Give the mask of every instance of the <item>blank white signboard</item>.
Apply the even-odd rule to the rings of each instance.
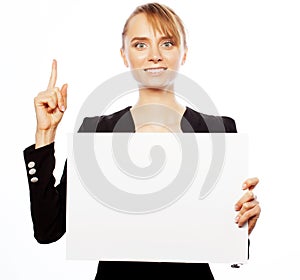
[[[235,134],[181,133],[178,139],[178,134],[164,133],[81,133],[68,136],[68,189],[67,212],[67,259],[80,259],[122,261],[179,262],[223,262],[227,263],[246,262],[248,254],[248,233],[247,225],[240,229],[234,221],[237,214],[233,206],[243,194],[242,183],[247,178],[248,162],[248,140],[245,134]]]

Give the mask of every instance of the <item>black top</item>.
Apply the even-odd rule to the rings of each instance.
[[[59,184],[55,187],[55,179],[53,175],[53,171],[55,167],[54,143],[37,149],[32,145],[24,150],[24,157],[26,165],[30,192],[31,209],[31,213],[33,224],[34,236],[39,243],[45,244],[55,242],[63,236],[66,230],[66,207],[67,171],[66,164]],[[133,279],[141,279],[145,276],[157,279],[164,279],[168,278],[173,279],[214,279],[208,264],[194,263],[164,263],[142,262],[124,262],[102,261],[99,262],[97,274],[95,279],[117,279],[120,275],[124,278]],[[187,106],[180,123],[182,132],[193,132],[197,133],[218,132],[237,132],[234,120],[228,117],[221,117],[202,114],[188,107]],[[89,118],[85,118],[78,132],[135,132],[134,122],[130,111],[131,105],[121,110],[112,114]],[[37,171],[32,175],[32,169]]]
[[[181,128],[182,132],[190,132],[205,133],[209,132],[213,133],[224,132],[237,132],[235,122],[232,118],[226,117],[214,116],[200,113],[188,107],[186,107],[180,123]],[[94,117],[89,117],[85,118],[80,128],[79,127],[79,132],[135,132],[135,127],[133,119],[130,110],[131,106],[129,106],[119,111],[109,115],[105,115]]]

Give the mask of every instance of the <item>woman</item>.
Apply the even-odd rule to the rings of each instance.
[[[193,132],[218,132],[209,130],[205,123],[209,122],[213,126],[222,123],[226,132],[236,132],[235,123],[233,119],[225,117],[217,117],[205,115],[183,106],[177,102],[174,92],[174,75],[185,62],[187,53],[186,37],[184,27],[180,18],[169,8],[156,2],[137,7],[125,24],[122,36],[122,44],[121,53],[125,66],[130,68],[139,85],[139,99],[133,107],[130,106],[113,114],[96,118],[86,118],[80,128],[79,132],[118,132],[115,127],[121,117],[127,113],[126,126],[118,131],[137,132],[167,132],[174,131],[191,132],[181,123],[182,117],[187,120]],[[39,243],[51,243],[62,237],[66,230],[66,164],[60,182],[56,188],[53,172],[55,166],[54,145],[56,130],[62,118],[67,106],[67,83],[60,88],[56,87],[57,69],[57,63],[54,59],[50,80],[46,90],[38,94],[34,101],[37,121],[36,138],[35,144],[25,149],[24,155],[28,173],[28,180],[30,189],[31,209],[35,237]],[[174,279],[195,277],[203,279],[214,279],[208,264],[164,263],[129,262],[100,262],[98,268],[96,279],[114,279],[121,276],[126,278],[135,279],[150,276],[157,278],[170,277]],[[252,191],[259,181],[256,177],[244,181],[242,188],[247,191],[235,206],[237,213],[236,222],[240,227],[247,222],[250,235],[260,214],[260,207]],[[163,105],[175,112],[171,117],[162,113],[160,117],[160,123],[144,123],[140,108],[153,104]]]

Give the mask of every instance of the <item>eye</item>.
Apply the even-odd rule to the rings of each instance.
[[[147,47],[148,46],[144,43],[142,42],[138,42],[134,44],[134,47],[138,49],[142,49]]]
[[[169,40],[170,41],[166,41],[162,43],[162,46],[167,47],[165,48],[170,48],[175,45],[173,41]]]

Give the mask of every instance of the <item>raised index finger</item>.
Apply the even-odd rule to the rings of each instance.
[[[48,89],[53,88],[55,87],[57,76],[57,61],[54,59],[52,63],[52,69],[50,78],[48,86]]]

